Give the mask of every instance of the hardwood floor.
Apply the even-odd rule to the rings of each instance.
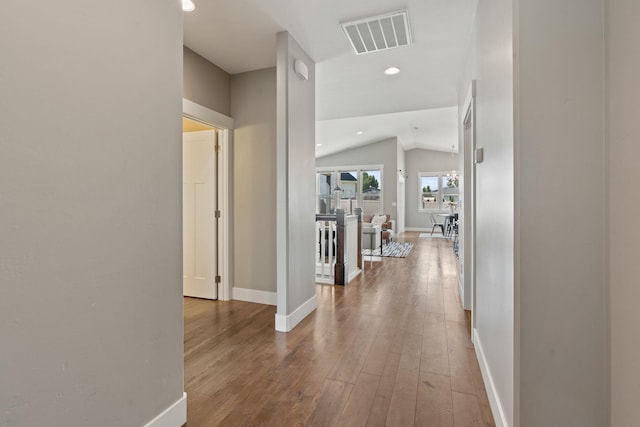
[[[407,258],[384,258],[382,262],[366,263],[365,272],[346,286],[317,285],[318,309],[288,334],[274,331],[275,307],[237,301],[221,302],[185,298],[185,388],[188,395],[188,427],[211,426],[456,426],[495,426],[470,338],[468,320],[459,303],[455,260],[449,240],[420,238],[414,233],[406,233],[398,240],[416,244]]]

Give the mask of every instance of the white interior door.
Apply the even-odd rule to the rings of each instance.
[[[216,196],[216,130],[207,130],[183,133],[183,290],[184,296],[212,299],[218,299],[216,279],[217,241],[215,222]]]

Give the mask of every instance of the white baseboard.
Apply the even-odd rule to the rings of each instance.
[[[475,350],[485,385],[486,390],[490,404],[496,427],[510,427],[505,414],[502,403],[494,383],[486,358],[479,335],[478,335],[477,330],[474,330],[474,342]]]
[[[187,394],[183,392],[183,396],[177,401],[170,406],[152,420],[143,427],[182,427],[187,421]]]
[[[347,279],[347,283],[348,283],[356,277],[361,273],[361,269],[357,269],[351,273],[348,277]]]
[[[256,290],[244,288],[232,287],[232,299],[237,300],[256,303],[277,306],[277,296],[276,292],[272,292]]]
[[[288,315],[283,315],[276,313],[275,318],[275,330],[282,332],[289,332],[301,321],[317,308],[317,298],[315,294],[314,296],[305,302],[290,314]]]
[[[417,227],[407,227],[406,226],[405,231],[425,232],[430,232],[431,230],[431,228]]]

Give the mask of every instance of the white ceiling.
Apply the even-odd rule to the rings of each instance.
[[[287,30],[316,62],[316,88],[317,142],[323,145],[317,149],[317,155],[323,155],[397,135],[404,149],[423,148],[450,151],[452,143],[457,148],[457,114],[453,106],[457,105],[457,85],[465,59],[477,0],[323,0],[194,0],[197,9],[193,12],[184,14],[184,44],[231,74],[274,66],[276,61],[276,32]],[[355,55],[339,25],[340,22],[401,10],[408,9],[413,42],[412,46],[361,55]],[[383,70],[393,65],[401,69],[400,75],[384,76]],[[355,135],[356,130],[366,131],[363,135]]]
[[[341,151],[348,147],[363,145],[393,137],[398,137],[406,150],[417,148],[430,149],[442,151],[451,151],[452,145],[457,146],[457,106],[446,108],[419,110],[408,112],[365,116],[319,121],[316,129],[317,141],[321,146],[316,147],[316,155],[320,157]],[[358,135],[359,130],[364,133]]]

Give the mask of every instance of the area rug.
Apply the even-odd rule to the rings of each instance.
[[[436,234],[435,232],[432,236],[430,233],[420,233],[419,236],[421,238],[426,238],[443,239],[447,239],[448,237],[441,234]]]
[[[407,257],[413,247],[413,243],[390,242],[383,245],[382,256],[385,257]],[[380,256],[380,248],[376,248],[373,252],[373,256]],[[367,256],[371,255],[371,250],[367,249],[363,249],[363,254]]]

